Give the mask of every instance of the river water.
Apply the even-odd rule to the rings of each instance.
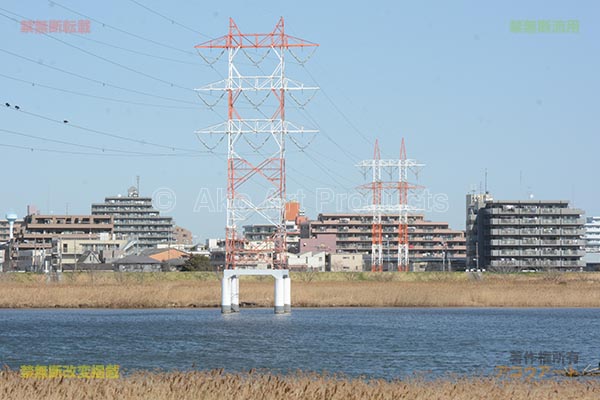
[[[570,309],[360,308],[344,309],[328,308],[322,309],[294,309],[291,315],[274,315],[272,309],[243,309],[239,314],[223,315],[215,309],[101,310],[94,309],[0,310],[0,362],[16,369],[23,365],[68,365],[119,364],[122,370],[148,369],[179,370],[223,368],[228,371],[244,371],[252,368],[283,372],[298,370],[339,372],[352,376],[362,376],[393,379],[408,376],[416,373],[435,376],[451,373],[471,375],[492,373],[497,365],[550,365],[560,369],[569,364],[582,368],[589,364],[597,365],[600,360],[600,309]]]

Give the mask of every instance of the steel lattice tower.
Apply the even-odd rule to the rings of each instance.
[[[408,200],[409,190],[421,188],[408,182],[409,170],[416,174],[423,165],[414,160],[407,159],[404,139],[402,139],[400,151],[400,159],[396,160],[390,159],[381,159],[378,140],[375,141],[374,159],[361,161],[357,166],[365,173],[370,170],[372,174],[372,182],[359,186],[359,190],[371,192],[371,205],[358,209],[357,211],[367,211],[372,213],[373,220],[372,225],[372,265],[371,269],[374,273],[383,271],[383,225],[382,216],[398,213],[398,258],[397,265],[398,271],[408,271],[409,262],[408,213],[418,211],[418,209],[409,205]],[[390,179],[389,181],[382,181],[382,172],[386,172]],[[393,194],[398,191],[397,203],[392,201]],[[397,174],[397,180],[390,180]]]
[[[378,140],[376,140],[374,148],[374,156],[372,160],[366,160],[361,162],[358,166],[365,169],[370,169],[372,174],[372,182],[359,187],[359,189],[368,189],[372,193],[371,198],[372,204],[367,210],[372,212],[372,237],[371,260],[371,272],[379,272],[383,271],[383,239],[382,216],[382,199],[384,182],[382,180],[382,168],[380,152]]]
[[[230,18],[228,35],[194,46],[201,51],[208,49],[219,49],[228,56],[228,74],[225,79],[198,89],[199,94],[208,94],[221,91],[227,100],[227,121],[198,131],[197,134],[222,135],[227,139],[227,211],[226,234],[226,268],[231,269],[243,266],[254,266],[259,263],[271,263],[275,269],[287,266],[285,213],[286,193],[285,143],[287,134],[302,133],[316,133],[317,131],[297,126],[286,119],[286,96],[296,101],[291,92],[315,91],[318,87],[310,87],[286,77],[285,54],[289,53],[298,59],[291,51],[295,48],[317,47],[319,45],[286,34],[282,17],[272,32],[261,34],[242,33]],[[239,229],[241,223],[248,220],[252,215],[274,227],[274,232],[269,240],[251,245],[245,241]],[[259,71],[253,74],[244,74],[244,62],[237,61],[244,54]],[[269,74],[264,71],[263,62],[271,54],[275,55],[274,67]],[[265,51],[262,57],[252,58],[246,51]],[[267,154],[259,152],[268,145],[272,146]],[[253,148],[246,152],[243,148],[244,142]],[[252,199],[252,194],[258,194],[258,186],[262,194]],[[265,95],[255,102],[252,96]],[[237,106],[245,100],[248,107]]]

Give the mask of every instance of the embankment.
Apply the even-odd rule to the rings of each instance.
[[[294,273],[292,277],[292,307],[600,307],[600,273],[532,274],[489,274],[477,275],[462,273]],[[218,307],[220,300],[220,283],[218,274],[214,273],[64,273],[60,282],[47,281],[46,276],[30,274],[0,274],[0,308],[153,308],[176,307]],[[273,283],[270,277],[243,277],[240,287],[240,300],[243,306],[271,307],[273,303]]]

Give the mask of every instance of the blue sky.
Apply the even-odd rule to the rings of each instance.
[[[0,146],[5,181],[0,198],[0,212],[12,210],[23,216],[27,204],[36,204],[43,212],[64,213],[68,202],[69,213],[90,213],[90,204],[110,195],[124,194],[140,174],[142,194],[167,193],[169,214],[200,238],[223,236],[225,211],[210,211],[198,203],[218,202],[227,176],[223,156],[192,153],[205,150],[192,132],[218,121],[220,114],[209,111],[191,90],[219,79],[218,74],[194,54],[194,45],[226,33],[230,16],[244,32],[269,32],[282,15],[289,33],[321,45],[304,69],[290,64],[288,75],[322,88],[307,108],[308,119],[316,121],[322,131],[304,152],[288,145],[288,193],[304,192],[303,207],[311,218],[321,211],[317,196],[325,191],[335,193],[341,208],[349,208],[345,197],[366,180],[353,164],[372,156],[374,139],[379,138],[383,158],[398,157],[401,137],[406,137],[408,156],[426,164],[417,182],[448,205],[427,211],[429,219],[449,221],[452,227],[464,229],[464,196],[470,189],[481,187],[487,168],[489,189],[496,198],[568,199],[591,215],[600,215],[597,157],[600,142],[597,119],[600,88],[599,8],[594,2],[516,1],[485,3],[475,1],[403,2],[370,1],[358,4],[306,1],[165,2],[136,0],[177,22],[173,23],[129,1],[80,2],[71,0],[22,2],[7,0],[0,7],[31,20],[86,20],[65,7],[92,18],[90,34],[48,34],[60,41],[32,33],[22,33],[20,23],[0,16],[0,95],[0,104],[9,103],[11,108],[0,106],[0,129],[37,136],[33,138],[0,131],[3,145],[77,152],[90,154],[64,154]],[[510,22],[525,21],[579,21],[579,34],[511,33]],[[39,63],[69,71],[103,83],[95,83],[45,67]],[[91,98],[44,88],[40,84],[104,98]],[[164,45],[154,44],[103,25],[94,19]],[[174,153],[187,155],[160,157],[136,153]],[[105,98],[165,106],[156,107],[112,101]],[[100,149],[118,150],[121,156],[109,156]],[[120,90],[114,86],[145,92],[151,96]],[[77,129],[69,125],[82,126],[105,134]],[[114,46],[149,54],[153,57],[119,49]],[[333,202],[322,210],[337,211]],[[24,18],[0,11],[19,21]],[[154,144],[177,147],[174,151]],[[39,138],[64,141],[56,144]],[[37,61],[31,62],[5,51]]]

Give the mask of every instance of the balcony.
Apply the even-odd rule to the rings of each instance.
[[[491,256],[496,257],[515,257],[520,256],[520,251],[518,250],[492,250],[491,252]]]
[[[564,225],[575,225],[579,226],[584,224],[585,223],[585,219],[583,218],[570,218],[566,217],[568,218],[562,218],[562,219],[561,223]]]
[[[574,264],[573,262],[567,263],[569,265],[563,265],[563,261],[557,260],[547,260],[525,259],[518,260],[490,260],[490,267],[503,267],[526,268],[540,268],[553,267],[570,266]]]
[[[565,209],[563,208],[552,208],[548,207],[539,209],[538,215],[539,214],[544,215],[561,215]]]
[[[585,244],[585,240],[577,239],[563,239],[559,241],[559,244],[563,246],[584,246]]]
[[[582,236],[585,234],[585,230],[583,229],[566,228],[561,230],[561,234],[563,235],[578,236]]]
[[[519,219],[515,218],[494,218],[490,219],[490,224],[493,225],[521,225],[522,223],[523,222]]]
[[[487,213],[493,215],[515,215],[519,214],[520,210],[519,208],[513,207],[506,207],[498,208],[500,207],[496,207],[486,210]]]
[[[520,230],[515,228],[505,228],[501,229],[491,229],[490,231],[491,235],[496,236],[503,236],[518,235],[520,234]]]
[[[492,240],[491,243],[492,246],[513,246],[521,244],[519,243],[521,242],[517,239],[504,239],[502,240]]]

